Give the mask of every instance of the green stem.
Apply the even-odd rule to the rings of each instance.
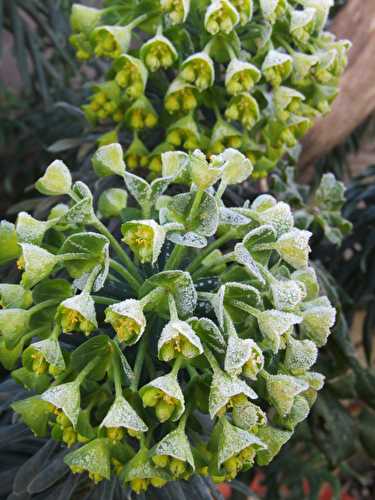
[[[259,310],[241,301],[236,300],[232,300],[231,303],[234,306],[248,313],[257,318],[259,315]]]
[[[165,293],[164,289],[162,287],[158,287],[154,289],[142,298],[140,300],[141,307],[145,307],[148,303],[153,301],[156,299],[161,298],[161,295]]]
[[[215,357],[210,350],[206,347],[205,346],[204,353],[211,367],[214,372],[218,370],[220,368],[218,363]]]
[[[184,358],[181,356],[179,356],[175,359],[171,373],[176,377],[184,361]]]
[[[133,29],[146,20],[155,13],[151,12],[151,13],[145,14],[142,15],[136,18],[128,24],[127,25],[126,27],[132,30]]]
[[[117,353],[113,353],[116,354],[112,357],[113,363],[113,374],[115,387],[115,391],[116,397],[118,397],[122,396],[122,386],[121,375],[119,366],[119,362]]]
[[[223,180],[225,179],[221,179],[220,184],[215,196],[216,200],[220,200],[222,197],[227,187],[227,183]]]
[[[177,269],[181,261],[182,260],[187,249],[188,248],[180,245],[175,245],[175,246],[164,267],[164,271],[169,270]]]
[[[104,224],[97,218],[92,225],[102,234],[107,237],[118,256],[126,266],[135,279],[140,283],[142,282],[142,279],[137,268],[129,256],[116,239],[110,232]]]
[[[95,303],[105,305],[112,305],[118,302],[118,300],[107,297],[96,295],[92,295],[92,297],[95,302]]]
[[[91,272],[84,287],[83,292],[84,293],[90,294],[94,285],[96,279],[101,269],[101,266],[99,265],[97,266],[95,266],[93,270]]]
[[[122,276],[135,292],[138,292],[139,289],[141,284],[123,265],[112,259],[110,259],[110,267],[115,271],[121,276]]]
[[[188,217],[188,221],[191,222],[195,217],[199,208],[204,192],[204,190],[198,189],[195,194],[192,206],[191,207],[190,212]]]
[[[214,250],[220,247],[228,241],[233,238],[235,233],[231,231],[224,234],[216,240],[211,243],[202,251],[199,254],[192,262],[185,270],[191,273],[197,270],[203,260]]]
[[[100,360],[99,356],[97,356],[91,360],[82,370],[77,377],[76,376],[75,382],[80,385]]]
[[[238,337],[233,321],[228,312],[224,309],[224,313],[225,321],[227,327],[227,331],[229,336]]]
[[[139,383],[143,365],[147,345],[146,338],[147,330],[143,335],[141,340],[139,344],[138,350],[135,363],[133,370],[134,374],[134,377],[130,387],[133,392],[137,391]]]
[[[56,323],[54,326],[53,330],[49,338],[53,340],[58,340],[59,336],[60,336],[61,330],[60,326]]]
[[[64,253],[66,254],[57,255],[58,259],[62,262],[74,260],[88,260],[90,257],[90,255],[86,253]]]
[[[236,59],[237,57],[234,50],[233,49],[232,47],[228,42],[225,46],[229,54],[231,60]]]
[[[203,276],[204,276],[209,273],[212,268],[215,268],[221,264],[225,264],[234,260],[235,260],[235,257],[234,252],[230,252],[226,254],[216,258],[214,262],[212,262],[212,264],[208,266],[203,266],[198,270],[192,273],[192,276],[193,280],[196,280]]]
[[[174,321],[178,320],[178,314],[175,301],[173,295],[174,294],[169,293],[168,298],[169,307],[170,317],[171,320]]]
[[[28,310],[31,315],[35,314],[46,308],[58,305],[60,302],[60,300],[52,299],[50,299],[48,300],[35,305]]]

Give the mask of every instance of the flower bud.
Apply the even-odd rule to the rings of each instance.
[[[156,111],[150,101],[145,96],[141,96],[130,106],[125,114],[125,120],[129,127],[135,130],[139,130],[147,128],[152,128],[156,126],[158,122],[158,116]]]
[[[266,449],[260,450],[257,454],[257,464],[261,466],[269,464],[272,460],[279,452],[281,448],[291,437],[293,433],[290,431],[282,430],[276,427],[268,425],[261,427],[257,432],[257,436],[266,444]]]
[[[170,85],[165,96],[165,109],[171,114],[178,112],[188,113],[192,111],[197,107],[198,103],[196,96],[196,89],[193,85],[189,84],[178,78],[177,77]]]
[[[260,427],[266,425],[267,421],[267,416],[260,407],[249,401],[247,401],[242,404],[238,405],[233,408],[232,414],[233,422],[236,426],[253,433],[255,431]]]
[[[180,78],[191,84],[195,85],[198,89],[201,92],[214,85],[215,75],[214,63],[208,54],[204,52],[200,52],[194,54],[189,57],[182,63],[180,73]]]
[[[290,28],[290,32],[293,38],[299,42],[303,44],[307,44],[312,33],[315,29],[316,23],[316,10],[313,8],[307,8],[303,10],[293,10],[291,14]]]
[[[200,134],[196,123],[191,113],[189,115],[182,118],[175,122],[168,128],[167,133],[167,141],[171,144],[176,147],[180,146],[189,151],[193,150],[199,147],[200,143]]]
[[[228,66],[225,76],[225,86],[228,94],[233,95],[249,92],[260,79],[261,77],[261,73],[256,66],[250,63],[233,58]]]
[[[227,0],[213,0],[207,9],[204,20],[204,24],[206,29],[210,34],[215,35],[221,31],[228,34],[233,30],[240,20],[240,16],[238,12],[232,4],[232,3]]]
[[[92,298],[88,293],[84,292],[80,294],[62,301],[58,308],[56,318],[60,325],[64,333],[82,332],[86,335],[88,335],[98,328],[96,317],[95,306],[94,300]]]
[[[199,338],[189,324],[183,321],[177,320],[173,320],[168,322],[163,329],[158,341],[158,354],[160,359],[164,361],[170,361],[180,355],[187,359],[193,358],[203,353],[203,347]]]
[[[275,248],[280,255],[282,259],[295,268],[298,269],[307,267],[310,248],[308,244],[311,234],[309,231],[301,230],[295,228],[281,235],[275,244]]]
[[[154,407],[156,415],[160,422],[164,422],[170,419],[173,421],[177,421],[184,412],[185,408],[185,403],[183,394],[179,385],[175,374],[173,372],[155,379],[140,389],[140,395],[142,399],[144,407]]]
[[[162,68],[167,69],[175,63],[178,57],[178,54],[175,48],[168,38],[160,34],[158,34],[143,44],[140,50],[140,54],[146,67],[149,71],[154,72]]]
[[[152,160],[149,159],[149,152],[144,144],[135,132],[133,140],[129,147],[125,153],[125,158],[127,167],[132,171],[139,168],[145,168]]]
[[[102,10],[90,7],[75,3],[72,7],[70,21],[71,27],[73,32],[77,33],[84,32],[91,32],[99,23],[101,19],[102,15]]]
[[[21,282],[22,285],[27,288],[31,288],[48,276],[53,270],[59,259],[59,257],[38,246],[26,243],[20,245],[22,249],[22,256],[17,260],[17,268],[23,271]]]
[[[257,317],[259,328],[265,339],[265,346],[271,349],[275,353],[277,353],[279,349],[284,347],[283,337],[291,333],[293,326],[302,322],[302,317],[289,313],[284,312],[277,310],[266,310],[258,313]]]
[[[55,407],[55,413],[58,415],[62,413],[56,410],[61,410],[66,417],[67,417],[75,430],[76,427],[80,410],[80,395],[79,384],[75,381],[53,386],[48,389],[40,396],[43,401],[46,401]]]
[[[220,119],[216,123],[213,128],[209,148],[211,154],[218,154],[222,153],[225,149],[229,148],[240,149],[242,144],[242,136],[240,132],[229,124],[224,121]]]
[[[336,315],[336,310],[330,303],[327,297],[323,296],[309,302],[305,302],[303,305],[303,321],[301,325],[301,334],[310,339],[319,347],[321,347],[326,344],[331,329],[335,323]]]
[[[121,228],[123,236],[123,240],[130,248],[142,264],[143,263],[149,262],[153,264],[156,262],[159,256],[165,240],[166,234],[165,230],[153,220],[141,220],[139,221],[130,221],[123,224]]]
[[[110,323],[114,329],[120,342],[123,342],[127,345],[133,345],[138,341],[144,332],[146,324],[146,319],[143,312],[143,309],[139,301],[132,299],[128,299],[126,300],[112,305],[106,308],[105,313],[105,322]]]
[[[262,68],[262,72],[266,80],[274,87],[280,86],[282,82],[288,78],[292,72],[293,68],[293,60],[290,55],[284,53],[276,50],[270,50],[267,55],[263,63]]]
[[[190,10],[190,0],[160,0],[162,10],[166,13],[171,24],[174,25],[179,24],[185,22]]]
[[[308,384],[302,380],[292,376],[280,374],[276,375],[269,375],[268,373],[266,380],[266,384],[269,401],[275,408],[279,415],[283,417],[289,414],[293,406],[295,398],[297,395],[308,389]]]
[[[240,375],[241,373],[246,377],[256,381],[257,375],[264,365],[264,359],[262,351],[256,343],[251,339],[242,339],[230,334],[224,364],[225,371],[233,375]]]
[[[318,352],[316,345],[311,340],[297,340],[291,337],[287,341],[287,347],[285,353],[284,365],[287,370],[294,375],[298,375],[302,374],[311,368],[317,360]]]
[[[290,431],[293,431],[296,426],[301,422],[306,419],[310,411],[309,405],[305,398],[301,396],[296,396],[292,407],[289,414],[285,417],[281,417],[280,415],[276,415],[273,422],[277,425],[285,428]]]
[[[127,52],[129,48],[131,39],[131,30],[126,26],[100,26],[93,31],[93,41],[95,48],[95,54],[99,57],[103,57],[116,59],[120,57],[122,53]]]
[[[20,285],[1,283],[0,286],[0,309],[5,308],[16,308],[25,309],[29,308],[32,304],[33,300],[31,291],[25,289]]]
[[[206,158],[206,155],[199,150],[195,150],[190,156],[190,165],[192,182],[201,190],[205,190],[217,182],[217,180],[221,177],[222,171],[221,166],[217,168],[213,167],[212,164],[209,164]]]
[[[297,281],[291,280],[278,280],[270,284],[272,296],[272,301],[276,309],[283,311],[293,310],[297,305],[301,303],[305,296],[305,289],[302,283]]]
[[[60,160],[56,160],[48,166],[46,171],[44,175],[35,183],[35,188],[41,193],[50,196],[57,196],[67,194],[70,192],[72,185],[72,180],[70,172],[67,166]]]
[[[316,17],[315,22],[316,28],[319,32],[323,29],[326,24],[328,17],[330,8],[334,6],[334,0],[303,0],[302,5],[307,8],[313,8],[316,12]]]
[[[114,65],[114,69],[116,73],[115,80],[119,87],[125,90],[126,96],[131,100],[137,99],[144,93],[146,86],[148,77],[148,73],[146,68],[141,60],[124,53],[120,58],[116,59]]]
[[[93,93],[90,99],[90,104],[83,106],[87,120],[91,123],[96,124],[97,122],[102,123],[108,120],[112,120],[119,124],[124,118],[124,114],[121,101],[121,92],[120,88],[116,82],[113,80],[95,86],[93,89]],[[113,141],[113,131],[110,134],[111,144]],[[101,143],[106,142],[102,137]],[[108,139],[108,135],[104,137]]]
[[[232,5],[233,5],[238,12],[240,16],[240,22],[241,26],[245,26],[251,19],[253,15],[253,0],[231,0]]]
[[[304,288],[306,294],[305,299],[309,301],[318,297],[319,291],[319,285],[315,270],[311,266],[307,268],[298,270],[293,272],[291,276],[292,279],[298,281]]]
[[[24,366],[38,375],[45,373],[50,370],[55,374],[60,373],[65,369],[65,362],[61,350],[59,342],[53,339],[47,339],[31,344],[23,353],[22,359]]]
[[[137,494],[147,490],[150,485],[159,488],[165,485],[167,481],[172,479],[166,470],[155,467],[155,466],[150,458],[150,450],[142,446],[135,456],[131,460],[127,461],[123,470],[122,475],[125,482],[130,484],[130,488]]]
[[[97,175],[101,177],[105,176],[116,175],[123,176],[125,172],[126,167],[125,163],[123,159],[123,152],[122,148],[120,144],[116,143],[105,146],[100,147],[96,152],[92,158],[91,162],[94,170]]]
[[[117,217],[120,215],[122,210],[126,208],[128,196],[126,191],[124,189],[116,188],[112,188],[103,192],[100,196],[98,202],[98,208],[102,216],[106,218]]]

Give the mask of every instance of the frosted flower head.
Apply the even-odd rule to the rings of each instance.
[[[233,95],[249,92],[260,79],[261,77],[261,73],[257,67],[251,63],[234,58],[228,66],[225,76],[225,86],[228,94]]]
[[[301,284],[305,291],[305,299],[308,301],[317,298],[319,294],[319,285],[315,270],[311,266],[305,269],[301,269],[297,270],[292,273],[291,278]]]
[[[275,248],[280,255],[282,259],[296,269],[305,268],[307,267],[308,257],[311,250],[308,243],[311,236],[311,232],[295,228],[283,234],[282,234],[275,244]]]
[[[160,0],[161,8],[167,15],[169,22],[173,25],[179,24],[185,22],[189,13],[190,9],[190,0]]]
[[[61,351],[60,345],[58,341],[53,339],[48,339],[33,343],[24,351],[22,359],[24,366],[38,375],[41,375],[48,372],[55,376],[60,373],[65,369],[65,361]]]
[[[249,159],[244,156],[241,152],[229,147],[222,153],[211,158],[212,165],[216,167],[221,167],[223,171],[222,176],[224,182],[228,185],[240,183],[247,179],[251,174],[253,170],[253,167]]]
[[[303,395],[297,395],[294,400],[292,407],[288,415],[283,417],[279,415],[275,417],[273,422],[283,428],[293,431],[298,424],[306,419],[310,411],[309,405],[307,401]]]
[[[40,396],[42,400],[46,401],[54,406],[54,412],[58,417],[63,413],[66,418],[68,418],[74,429],[76,427],[80,410],[80,393],[79,384],[74,381],[54,386],[53,386],[48,389]]]
[[[206,155],[199,150],[195,150],[190,156],[190,163],[191,177],[193,182],[199,189],[204,190],[215,184],[222,174],[222,170],[221,165],[217,167],[207,161]]]
[[[175,375],[171,372],[152,381],[145,386],[141,388],[140,393],[144,407],[151,407],[155,409],[156,416],[160,422],[164,422],[170,419],[173,421],[177,421],[184,412],[185,408],[185,404],[184,397]]]
[[[214,372],[210,388],[209,399],[209,411],[211,418],[225,415],[227,411],[231,411],[234,407],[242,404],[249,399],[256,399],[258,396],[245,382],[238,378],[230,375],[219,369]]]
[[[36,219],[30,215],[26,212],[19,212],[17,218],[16,224],[16,228],[17,238],[19,243],[28,243],[37,245],[41,244],[45,234],[48,229],[54,225],[54,221],[40,221]]]
[[[200,134],[196,123],[191,113],[173,123],[167,130],[167,142],[175,147],[183,146],[183,148],[189,151],[195,150],[199,146],[200,142]]]
[[[284,337],[286,337],[293,331],[293,326],[302,322],[302,317],[295,314],[274,310],[266,310],[258,313],[257,317],[259,328],[265,339],[265,346],[271,349],[275,354],[281,348],[285,347]]]
[[[27,288],[31,288],[48,276],[53,270],[58,261],[58,256],[56,256],[44,249],[35,245],[25,243],[20,245],[23,253],[16,263],[19,270],[23,271],[21,282],[22,285]]]
[[[303,305],[303,321],[301,325],[301,332],[304,336],[310,338],[319,348],[326,344],[331,329],[335,323],[336,315],[336,310],[330,303],[327,297],[323,296],[309,302],[305,302]]]
[[[180,425],[177,428],[165,436],[155,447],[152,454],[152,461],[156,466],[168,471],[175,480],[189,477],[195,470],[195,465],[193,456],[189,442],[184,430]]]
[[[132,491],[139,494],[148,489],[151,485],[157,488],[164,486],[168,481],[172,479],[171,475],[164,469],[156,467],[150,458],[150,452],[147,448],[141,447],[140,449],[134,457],[126,463],[122,473],[122,477],[125,482],[128,483]]]
[[[69,467],[73,473],[77,473],[81,474],[87,472],[90,479],[96,483],[97,483],[105,479],[110,479],[111,472],[110,469],[110,453],[108,445],[105,439],[101,438],[97,438],[65,456],[64,461]]]
[[[127,110],[125,114],[125,120],[129,127],[135,130],[141,130],[147,128],[152,128],[156,126],[158,122],[158,115],[155,109],[149,99],[142,94]]]
[[[166,234],[164,228],[151,219],[149,220],[131,221],[123,224],[121,229],[123,236],[123,241],[129,246],[132,251],[140,261],[142,263],[150,262],[150,263],[154,264],[158,258],[165,240]]]
[[[114,68],[116,73],[115,80],[119,87],[125,90],[125,93],[129,100],[133,100],[139,98],[144,92],[146,87],[148,76],[148,72],[142,60],[138,59],[127,54],[124,54],[115,61]]]
[[[88,335],[98,328],[96,317],[95,306],[94,300],[92,298],[88,293],[83,292],[80,294],[62,301],[58,308],[56,318],[60,325],[64,333],[82,332],[86,335]]]
[[[281,86],[274,90],[273,95],[273,102],[277,116],[281,120],[286,121],[290,117],[290,113],[298,113],[301,107],[301,103],[305,100],[305,96],[301,93],[292,88]]]
[[[260,6],[264,17],[272,23],[275,23],[276,20],[283,16],[286,10],[286,0],[260,0]]]
[[[105,176],[116,175],[123,176],[126,168],[125,163],[123,159],[123,151],[121,145],[117,143],[103,146],[98,149],[92,158],[92,165],[94,170],[98,176]]]
[[[227,480],[234,479],[241,470],[250,468],[253,464],[257,451],[267,446],[256,436],[242,429],[236,427],[231,424],[224,418],[218,422],[216,431],[219,435],[217,457],[217,464],[219,471],[223,468],[225,472],[225,476]]]
[[[288,340],[285,354],[284,365],[287,370],[294,375],[298,375],[302,374],[311,368],[317,360],[318,352],[317,348],[314,342],[310,340],[298,340],[291,337]]]
[[[140,52],[141,57],[145,65],[149,71],[154,72],[162,68],[166,69],[172,66],[176,61],[178,57],[178,54],[175,48],[168,38],[160,34],[155,36],[142,45]]]
[[[293,10],[291,14],[290,29],[291,34],[295,40],[304,44],[308,42],[310,37],[312,33],[315,29],[316,23],[316,10],[313,8],[307,8],[303,10]]]
[[[17,308],[26,309],[30,307],[33,301],[32,296],[32,292],[19,285],[3,283],[0,283],[0,309],[5,308]]]
[[[256,99],[247,93],[241,93],[236,95],[229,101],[228,106],[225,112],[225,117],[230,121],[237,121],[241,123],[246,130],[251,130],[258,121],[260,117],[260,112],[258,103]]]
[[[250,401],[247,401],[242,404],[234,407],[232,413],[233,422],[236,426],[241,428],[250,432],[255,432],[262,426],[266,425],[267,421],[267,417],[265,413],[261,408]]]
[[[220,119],[215,124],[212,133],[209,148],[211,154],[218,154],[223,153],[225,149],[229,148],[240,149],[242,142],[242,135],[239,130],[234,127],[228,123]]]
[[[233,375],[238,375],[242,374],[246,377],[253,380],[257,380],[257,375],[264,365],[264,359],[262,351],[256,343],[251,339],[243,339],[236,337],[238,336],[231,335],[228,340],[227,350],[226,352],[224,364],[225,371]]]
[[[196,86],[200,92],[205,90],[214,84],[215,76],[214,62],[207,53],[203,52],[193,54],[182,63],[180,73],[180,78],[187,82]]]
[[[231,2],[227,0],[213,0],[207,9],[204,20],[205,28],[210,34],[215,35],[220,32],[228,34],[233,30],[240,20],[240,15]]]
[[[192,111],[197,107],[198,103],[196,95],[196,88],[192,85],[177,77],[170,85],[165,96],[165,109],[171,114],[179,112],[188,113]]]
[[[100,425],[101,428],[107,428],[107,436],[110,440],[115,441],[121,440],[124,436],[125,431],[132,437],[140,437],[142,433],[146,432],[149,428],[147,426],[124,397],[120,395],[116,397],[108,412]]]
[[[241,26],[245,26],[251,19],[253,15],[253,0],[231,0],[232,5],[233,5],[238,12],[240,16],[240,22]]]
[[[117,59],[123,52],[127,52],[129,48],[131,39],[131,30],[125,26],[100,26],[94,30],[92,38],[93,41],[95,54],[99,57],[103,57]]]
[[[69,168],[60,160],[55,160],[47,167],[46,171],[42,177],[35,183],[35,187],[40,193],[51,196],[57,196],[67,194],[70,192],[72,185],[72,180]]]
[[[98,202],[98,208],[101,215],[106,218],[117,217],[121,214],[122,210],[126,208],[127,204],[128,194],[124,189],[118,188],[112,188],[103,192],[100,196]]]
[[[115,331],[120,342],[123,342],[127,345],[133,345],[138,341],[144,332],[146,325],[146,319],[143,312],[143,309],[139,301],[132,299],[127,299],[127,300],[108,306],[105,311],[105,321],[111,324]]]
[[[282,82],[288,78],[291,74],[293,69],[293,60],[291,56],[282,52],[275,50],[270,50],[267,55],[263,63],[262,68],[262,72],[266,80],[274,87],[280,86]]]
[[[180,355],[187,359],[193,358],[203,353],[203,347],[200,339],[188,323],[184,321],[177,320],[173,320],[168,322],[163,329],[158,341],[158,348],[159,358],[164,361],[170,361]]]
[[[266,379],[266,384],[269,401],[275,408],[279,415],[284,416],[288,415],[292,409],[295,397],[299,394],[308,389],[308,384],[304,381],[292,376],[281,374],[276,375],[268,375]]]
[[[305,297],[306,294],[304,285],[300,282],[292,280],[278,280],[270,284],[272,296],[272,301],[275,308],[282,311],[286,311],[294,309],[298,304],[300,304]]]

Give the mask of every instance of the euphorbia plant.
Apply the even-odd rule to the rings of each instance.
[[[198,148],[209,154],[218,154],[228,147],[240,149],[254,164],[254,177],[265,176],[286,152],[291,152],[316,118],[328,112],[337,93],[340,77],[346,65],[349,41],[339,41],[323,29],[334,0],[130,0],[126,2],[106,0],[102,9],[89,8],[78,4],[73,5],[71,20],[73,32],[71,39],[79,59],[102,58],[109,62],[105,82],[93,86],[89,103],[84,106],[85,115],[93,125],[113,128],[111,132],[103,135],[102,143],[116,141],[122,130],[121,139],[127,147],[126,155],[129,169],[148,167],[154,175],[161,172],[161,153],[168,150],[183,149],[190,152]]]
[[[215,482],[234,478],[242,470],[271,461],[292,434],[296,425],[306,418],[325,377],[311,370],[316,360],[319,347],[325,344],[336,317],[327,297],[320,297],[316,276],[308,261],[310,232],[296,228],[290,206],[266,194],[241,207],[226,207],[222,198],[227,186],[239,183],[252,174],[252,163],[240,152],[231,148],[209,159],[200,151],[163,153],[162,176],[150,183],[127,171],[120,144],[101,146],[91,161],[98,175],[116,175],[124,180],[123,190],[101,194],[99,216],[89,187],[81,181],[73,182],[68,168],[60,161],[53,162],[35,185],[41,193],[58,197],[47,221],[39,221],[22,211],[14,225],[4,221],[0,227],[0,262],[18,261],[19,283],[0,285],[0,360],[18,382],[34,392],[28,399],[13,403],[13,408],[38,437],[51,434],[54,439],[76,448],[64,458],[73,472],[87,472],[95,482],[116,474],[136,492],[164,485],[173,479],[187,479],[193,474],[209,475]],[[108,231],[106,214],[121,222],[121,238]],[[128,195],[132,199],[137,206],[127,206]],[[14,370],[20,359],[23,365]]]

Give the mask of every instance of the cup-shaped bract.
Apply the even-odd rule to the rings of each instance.
[[[215,76],[214,62],[206,52],[199,52],[190,56],[182,63],[180,71],[180,77],[187,82],[195,85],[201,92],[212,86],[214,84]]]
[[[159,358],[164,361],[170,361],[180,355],[187,359],[193,358],[203,353],[203,347],[201,341],[192,328],[187,322],[179,320],[172,320],[166,324],[162,331],[158,341],[158,348]]]
[[[102,480],[110,478],[110,451],[106,439],[98,438],[91,441],[80,448],[68,454],[64,459],[64,461],[69,467],[73,473],[79,473],[88,472],[89,478],[96,483]]]
[[[122,395],[118,395],[115,399],[102,422],[101,422],[100,427],[107,429],[107,437],[111,440],[116,441],[123,438],[125,430],[130,436],[139,437],[148,430],[147,426],[128,402]]]
[[[130,221],[123,224],[122,227],[123,240],[142,263],[149,262],[154,264],[158,258],[164,244],[166,233],[162,226],[161,226],[153,220],[141,220],[137,221]]]
[[[64,333],[80,332],[88,335],[94,331],[98,326],[96,317],[95,304],[90,294],[83,292],[80,294],[62,301],[57,310],[56,318]]]
[[[157,378],[141,388],[140,393],[144,407],[154,407],[156,416],[160,422],[164,422],[170,419],[174,421],[178,420],[185,410],[185,400],[175,374],[172,372],[168,374]]]
[[[206,11],[204,22],[206,30],[211,34],[215,35],[220,32],[228,34],[233,30],[240,20],[240,15],[231,2],[227,0],[213,0]]]
[[[125,343],[125,345],[133,345],[138,341],[144,332],[146,325],[146,320],[141,303],[134,299],[127,299],[127,300],[111,305],[105,309],[105,321],[111,324],[115,331],[119,341]]]
[[[140,54],[145,65],[149,71],[154,72],[162,68],[167,69],[175,63],[178,57],[178,53],[170,40],[163,35],[159,34],[152,38],[142,45],[140,52]]]

